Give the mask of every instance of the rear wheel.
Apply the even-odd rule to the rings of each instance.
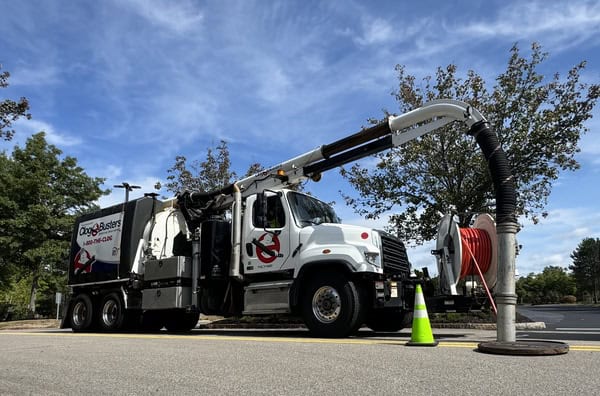
[[[101,305],[101,308],[98,313],[99,315],[98,322],[102,330],[107,331],[117,331],[122,329],[125,319],[125,312],[121,298],[118,293],[111,293],[104,298]]]
[[[410,327],[413,317],[412,313],[404,310],[378,309],[380,310],[373,310],[370,314],[367,320],[367,326],[375,331],[390,332],[395,332],[407,327]]]
[[[79,332],[89,330],[91,329],[93,320],[93,306],[92,302],[90,298],[87,294],[80,294],[74,299],[70,314],[71,324],[72,330],[75,332]]]
[[[304,320],[311,333],[320,337],[346,337],[355,331],[362,324],[363,312],[359,291],[356,284],[341,273],[333,272],[326,272],[313,277],[308,282],[306,290],[302,297],[301,307]]]

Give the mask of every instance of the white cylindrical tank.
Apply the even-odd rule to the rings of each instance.
[[[183,215],[180,210],[173,208],[168,208],[156,214],[150,238],[150,246],[152,255],[158,259],[166,258],[173,256],[173,250],[174,238],[181,233],[187,237],[188,232],[186,223]]]

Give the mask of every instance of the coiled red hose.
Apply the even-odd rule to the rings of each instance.
[[[460,231],[462,246],[461,271],[460,280],[469,275],[480,275],[476,268],[476,264],[478,264],[482,274],[486,274],[491,265],[492,251],[492,246],[490,236],[485,230],[474,228],[461,228]]]
[[[474,228],[460,228],[462,250],[460,279],[470,275],[478,275],[482,281],[490,302],[493,311],[497,316],[497,309],[491,293],[483,275],[490,269],[492,258],[492,245],[490,236],[485,230]]]

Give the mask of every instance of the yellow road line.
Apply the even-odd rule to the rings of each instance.
[[[600,346],[595,346],[577,345],[572,345],[569,347],[571,351],[583,351],[600,352]]]
[[[220,341],[240,341],[290,343],[323,344],[375,345],[396,345],[403,346],[408,340],[357,339],[359,338],[337,339],[304,338],[292,337],[267,337],[245,336],[213,335],[206,335],[192,334],[186,335],[164,334],[133,334],[111,333],[90,333],[48,332],[20,332],[0,331],[0,335],[43,336],[66,337],[84,337],[130,339],[158,339]],[[437,347],[452,348],[460,348],[477,349],[478,343],[476,342],[440,342]],[[581,351],[600,352],[600,346],[584,345],[570,345],[570,351]]]

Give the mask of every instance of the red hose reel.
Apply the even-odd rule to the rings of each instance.
[[[479,277],[488,294],[493,307],[495,308],[491,295],[491,290],[496,286],[498,264],[497,260],[498,252],[496,226],[492,217],[488,214],[479,214],[470,228],[460,228],[452,215],[447,215],[443,217],[438,226],[438,235],[436,245],[438,269],[442,291],[451,295],[457,295],[456,285],[459,281],[468,276],[475,276]]]

